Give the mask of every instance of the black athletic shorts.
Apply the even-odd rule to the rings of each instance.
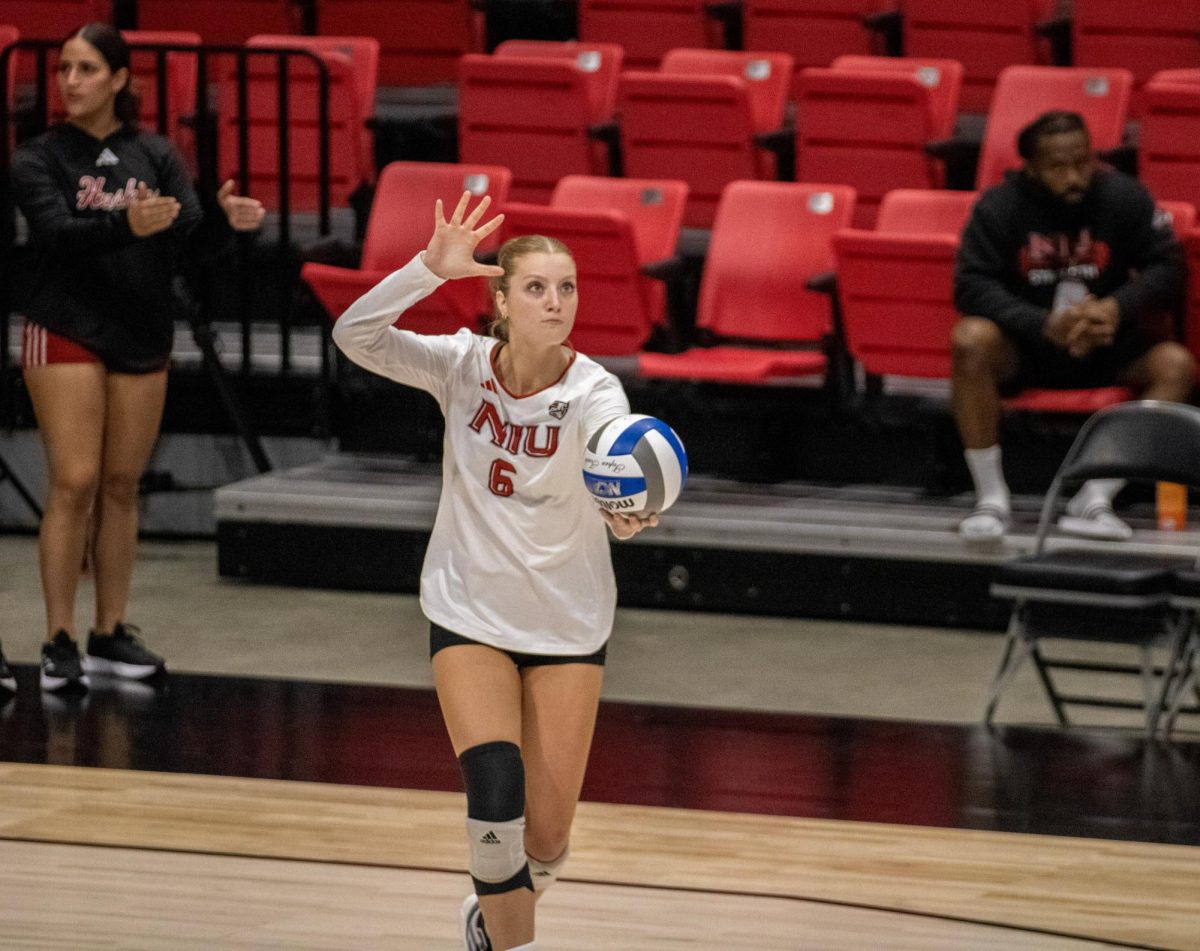
[[[1018,369],[1014,378],[1004,383],[1002,389],[1006,396],[1027,388],[1068,389],[1089,389],[1120,385],[1120,377],[1127,368],[1151,349],[1153,341],[1138,333],[1126,333],[1117,338],[1111,346],[1099,348],[1081,359],[1073,358],[1047,341],[1013,340],[1018,359]]]
[[[527,667],[579,663],[604,666],[606,661],[607,643],[596,652],[588,655],[557,655],[535,654],[500,650],[511,659],[519,670]],[[444,648],[457,645],[471,645],[490,646],[455,633],[431,622],[430,627],[430,658]]]

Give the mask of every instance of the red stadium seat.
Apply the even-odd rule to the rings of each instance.
[[[942,379],[950,376],[950,333],[959,316],[953,304],[953,272],[960,234],[976,197],[974,193],[902,190],[887,195],[881,205],[877,231],[846,229],[833,237],[843,324],[848,352],[869,374]]]
[[[990,0],[986,2],[965,2],[961,0],[904,0],[903,39],[906,57],[958,59],[966,68],[960,106],[964,112],[984,113],[989,110],[994,84],[1003,68],[1016,64],[1046,64],[1050,63],[1048,43],[1037,36],[1037,24],[1053,15],[1056,0]]]
[[[888,194],[881,204],[875,227],[876,233],[943,234],[957,238],[961,233],[976,199],[976,194],[971,192],[900,189]]]
[[[427,246],[432,229],[434,202],[440,197],[448,215],[465,189],[477,196],[491,195],[493,207],[506,203],[511,177],[507,169],[491,166],[421,162],[394,162],[382,170],[368,222],[359,268],[351,269],[312,262],[305,263],[300,274],[334,321],[360,296]],[[490,311],[490,296],[484,281],[450,281],[405,313],[399,325],[423,333],[452,333],[463,327],[480,329],[480,317]],[[483,251],[498,246],[495,234],[480,246]]]
[[[123,37],[134,48],[131,53],[131,86],[140,98],[140,121],[146,128],[159,129],[158,56],[153,51],[135,49],[139,45],[199,46],[202,42],[199,34],[188,32],[158,31],[123,31]],[[175,141],[184,157],[192,154],[194,137],[191,129],[182,120],[196,113],[198,56],[179,51],[166,53],[165,62],[166,72],[165,135]]]
[[[661,72],[625,71],[618,84],[618,108],[625,175],[641,178],[671,178],[687,180],[690,190],[685,226],[709,228],[723,189],[731,181],[750,179],[773,179],[777,173],[776,157],[756,140],[760,134],[776,131],[781,126],[793,64],[786,54],[748,52],[677,50],[665,57]]]
[[[791,55],[797,69],[828,66],[836,54],[883,55],[886,51],[881,34],[869,28],[866,21],[867,16],[898,9],[898,0],[743,0],[744,44],[747,49],[777,50]]]
[[[883,196],[898,188],[938,188],[944,184],[943,164],[927,155],[925,144],[951,134],[963,67],[956,61],[915,61],[883,58],[855,57],[837,61],[834,68],[811,68],[800,71],[797,81],[796,178],[801,181],[837,181],[854,186],[857,196],[855,226],[871,227]],[[853,64],[871,63],[870,68],[854,68]],[[889,64],[884,69],[874,64],[876,60]]]
[[[329,53],[349,57],[357,103],[357,114],[354,121],[361,139],[359,155],[361,173],[364,181],[369,182],[375,179],[374,141],[370,126],[374,115],[380,58],[380,44],[374,37],[326,35],[309,37],[264,34],[252,37],[246,43],[246,47],[280,47],[310,50],[321,55]]]
[[[111,0],[0,0],[0,23],[9,25],[17,30],[21,39],[50,40],[60,41],[72,30],[86,23],[96,21],[111,22]],[[35,59],[33,51],[25,51],[14,56],[15,82],[28,83],[34,81]]]
[[[363,113],[365,97],[359,88],[359,78],[378,49],[376,40],[366,38],[263,37],[251,38],[246,47],[263,49],[277,47],[312,51],[324,64],[329,76],[329,191],[331,207],[347,207],[356,190],[373,180],[373,161]],[[289,202],[291,210],[310,211],[318,208],[320,191],[318,84],[318,66],[308,57],[288,58],[289,133]],[[270,207],[278,207],[280,179],[279,150],[280,125],[278,107],[279,64],[276,57],[265,53],[248,58],[248,82],[250,165],[250,192]],[[237,73],[233,64],[225,64],[221,71],[218,104],[219,163],[222,177],[238,177],[239,165]]]
[[[1094,149],[1100,151],[1116,148],[1123,140],[1133,77],[1129,70],[1015,66],[1004,70],[1000,76],[987,122],[977,174],[977,187],[983,189],[1000,182],[1008,169],[1019,167],[1021,163],[1016,147],[1017,135],[1021,129],[1044,112],[1051,110],[1066,110],[1080,113],[1086,120]]]
[[[464,162],[503,165],[513,171],[513,200],[546,204],[559,178],[567,174],[606,174],[609,170],[608,149],[592,135],[592,129],[610,117],[601,111],[605,97],[598,95],[589,62],[582,69],[577,61],[559,58],[465,55],[459,62],[459,157]]]
[[[848,186],[739,181],[727,186],[717,211],[702,279],[697,324],[713,340],[713,346],[692,348],[680,354],[642,353],[638,365],[643,376],[748,384],[824,379],[828,361],[825,349],[833,329],[829,297],[806,289],[806,280],[833,267],[832,235],[848,225],[853,216],[854,192]]]
[[[847,350],[868,374],[884,377],[902,377],[949,380],[951,373],[951,333],[960,316],[953,303],[953,277],[960,236],[975,199],[975,193],[902,190],[886,196],[880,210],[878,231],[846,229],[832,238],[837,260],[838,290]],[[1088,413],[1133,397],[1128,388],[1118,386],[1081,390],[1027,389],[1002,402],[1006,410],[1054,413]]]
[[[454,82],[457,77],[457,61],[462,54],[483,51],[483,16],[466,0],[316,0],[318,33],[333,35],[359,35],[365,33],[379,40],[381,47],[379,82],[385,86],[407,86]]]
[[[580,0],[578,11],[579,23],[578,36],[585,43],[605,42],[617,44],[623,48],[627,67],[635,69],[655,69],[668,50],[679,47],[721,49],[724,45],[724,31],[721,23],[708,12],[710,4],[704,0]]]
[[[865,71],[878,71],[914,75],[929,91],[934,127],[938,136],[949,137],[954,133],[959,106],[964,72],[963,63],[953,59],[936,59],[907,57],[843,55],[833,60],[832,68]]]
[[[677,180],[642,180],[605,178],[589,176],[565,176],[556,186],[551,202],[552,207],[568,209],[603,209],[619,211],[627,215],[631,221],[639,259],[643,264],[668,258],[674,255],[687,197],[687,184]]]
[[[25,39],[62,40],[68,32],[86,23],[96,21],[111,22],[112,6],[110,0],[0,0],[0,22],[15,27]]]
[[[768,53],[749,51],[719,51],[690,48],[676,48],[664,55],[659,71],[663,74],[705,76],[726,76],[745,81],[749,94],[754,126],[757,131],[768,132],[776,129],[783,123],[788,97],[787,68],[795,67],[789,57],[772,52]]]
[[[505,206],[504,238],[530,233],[547,234],[565,242],[575,258],[580,286],[580,303],[572,340],[579,350],[590,355],[633,355],[642,349],[655,327],[666,326],[663,284],[642,274],[643,266],[673,256],[687,196],[687,186],[683,182],[567,176],[557,186],[550,207],[511,203]]]
[[[1200,68],[1200,8],[1194,0],[1156,0],[1150,3],[1131,3],[1127,0],[1074,0],[1072,11],[1072,42],[1074,65],[1081,67],[1121,67],[1133,71],[1135,84],[1130,113],[1137,118],[1143,113],[1142,89],[1155,73],[1170,69]]]
[[[287,0],[202,0],[137,0],[137,26],[139,30],[196,32],[206,44],[233,45],[240,44],[255,34],[291,34],[300,32],[301,22],[299,6]]]
[[[1167,71],[1156,75],[1143,89],[1144,104],[1140,133],[1139,158],[1139,176],[1155,196],[1162,200],[1184,201],[1200,207],[1200,69]]]
[[[617,79],[623,69],[624,53],[620,45],[608,43],[582,43],[574,41],[514,40],[498,43],[493,56],[505,57],[565,59],[572,62],[585,74],[591,98],[591,114],[600,122],[614,117],[616,101]]]

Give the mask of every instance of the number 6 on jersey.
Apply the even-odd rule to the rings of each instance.
[[[511,463],[501,459],[495,459],[491,465],[488,484],[491,492],[497,496],[508,497],[512,495],[515,489],[511,476],[516,474],[517,470]]]

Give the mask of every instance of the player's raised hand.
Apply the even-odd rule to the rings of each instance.
[[[445,218],[442,200],[438,199],[435,205],[435,230],[423,255],[424,264],[436,275],[446,279],[501,276],[504,272],[500,266],[479,264],[472,255],[478,243],[498,228],[505,216],[497,215],[481,225],[479,223],[490,202],[490,196],[485,196],[471,213],[466,214],[471,194],[465,190],[448,222]]]

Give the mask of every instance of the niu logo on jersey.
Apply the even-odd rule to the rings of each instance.
[[[557,452],[560,426],[539,425],[530,427],[507,423],[501,417],[497,408],[485,398],[481,403],[470,424],[470,428],[481,433],[485,424],[489,427],[493,444],[506,449],[512,455],[524,454],[531,457],[551,457]]]

